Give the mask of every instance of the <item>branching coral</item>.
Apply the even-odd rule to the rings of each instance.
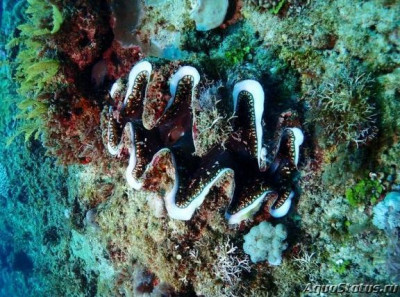
[[[310,105],[310,112],[314,115],[308,119],[309,123],[316,123],[329,144],[345,143],[349,144],[354,143],[357,147],[368,143],[376,137],[377,133],[377,112],[371,98],[371,86],[372,80],[368,74],[356,72],[344,68],[340,70],[336,77],[328,77],[316,88],[310,91],[306,94],[306,98]]]
[[[237,246],[231,243],[228,238],[224,245],[218,247],[218,260],[214,266],[214,272],[216,277],[220,279],[231,286],[236,286],[239,282],[241,280],[241,276],[244,271],[250,272],[250,263],[249,258],[245,255],[240,254]]]

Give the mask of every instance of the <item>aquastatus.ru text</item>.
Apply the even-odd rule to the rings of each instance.
[[[363,293],[395,293],[400,292],[400,286],[392,284],[388,285],[372,284],[365,284],[363,283],[357,284],[341,283],[333,285],[329,284],[316,284],[308,283],[305,287],[303,291],[305,293],[318,293],[316,294],[324,293],[349,294],[356,293],[354,294]]]

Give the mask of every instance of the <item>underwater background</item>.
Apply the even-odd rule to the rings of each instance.
[[[1,0],[0,71],[1,78],[0,135],[0,296],[386,296],[400,296],[400,140],[400,2],[396,0],[192,0]]]

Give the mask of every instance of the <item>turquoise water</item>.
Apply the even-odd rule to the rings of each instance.
[[[23,138],[17,138],[10,145],[6,144],[19,125],[16,115],[18,110],[15,104],[21,97],[17,93],[17,86],[13,80],[12,62],[17,52],[6,50],[5,46],[10,37],[14,34],[15,26],[20,23],[27,4],[23,1],[0,1],[1,8],[0,15],[1,23],[0,48],[1,66],[0,70],[1,82],[0,134],[0,198],[0,296],[51,296],[45,275],[49,275],[48,266],[48,255],[51,251],[51,246],[60,241],[65,231],[61,223],[55,222],[58,210],[53,208],[59,203],[65,205],[67,198],[66,171],[55,164],[57,160],[45,156],[45,150],[40,141],[34,141],[24,142]]]

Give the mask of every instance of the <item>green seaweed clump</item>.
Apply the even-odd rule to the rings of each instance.
[[[15,70],[15,78],[19,85],[18,92],[22,99],[17,105],[20,111],[16,118],[22,120],[16,132],[8,141],[8,145],[19,135],[24,134],[27,142],[32,134],[36,140],[43,132],[43,122],[48,112],[48,100],[50,95],[56,88],[58,81],[57,74],[60,68],[60,64],[55,53],[47,44],[49,41],[49,37],[58,32],[63,22],[63,17],[61,12],[55,5],[43,0],[28,0],[28,6],[25,12],[26,19],[24,23],[18,26],[19,34],[8,42],[7,48],[10,52],[13,48],[18,48],[18,52],[15,61],[12,65]]]
[[[338,264],[334,264],[333,269],[335,272],[341,275],[343,275],[349,270],[351,265],[351,261],[349,260],[345,260]]]
[[[58,8],[54,5],[52,3],[52,11],[53,23],[53,27],[50,33],[53,34],[57,33],[59,30],[63,22],[63,18],[62,14]]]
[[[251,48],[250,46],[245,46],[243,47],[238,48],[234,48],[231,50],[226,52],[225,54],[225,58],[226,58],[228,63],[234,65],[241,63],[244,59],[250,52]]]
[[[363,179],[357,183],[354,187],[347,189],[345,194],[348,202],[351,206],[356,207],[356,206],[369,204],[374,205],[378,200],[384,190],[383,186],[379,180]]]

